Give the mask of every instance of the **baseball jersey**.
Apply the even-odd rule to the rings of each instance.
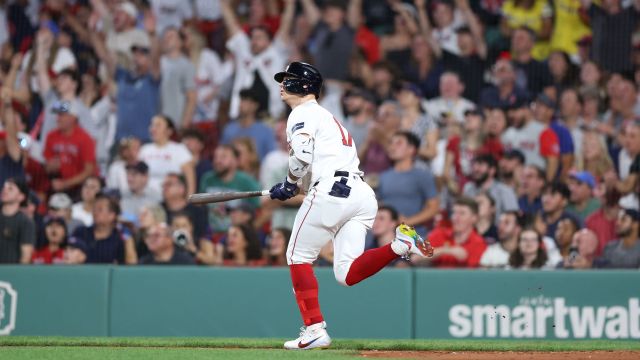
[[[335,118],[330,112],[318,104],[314,99],[299,105],[293,109],[288,119],[287,126],[287,140],[290,144],[294,135],[301,134],[309,134],[314,141],[311,168],[311,185],[322,179],[333,178],[335,171],[346,171],[357,174],[363,175],[359,168],[359,161],[355,144],[350,134]]]

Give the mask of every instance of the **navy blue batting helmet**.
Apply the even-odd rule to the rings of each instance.
[[[314,94],[318,98],[322,86],[323,80],[319,71],[310,64],[302,62],[293,62],[289,64],[285,70],[274,75],[274,79],[279,83],[283,83],[284,88],[287,92],[301,95]]]

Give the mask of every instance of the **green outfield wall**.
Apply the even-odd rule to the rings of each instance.
[[[316,269],[320,286],[320,301],[332,335],[339,338],[453,338],[640,339],[640,271],[556,271],[462,271],[386,269],[374,277],[352,288],[344,287],[336,283],[331,268]],[[97,266],[61,267],[55,266],[0,266],[0,335],[129,336],[278,337],[294,336],[301,322],[292,292],[288,270],[280,268],[123,267]]]

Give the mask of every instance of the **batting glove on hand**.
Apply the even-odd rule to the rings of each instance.
[[[284,201],[296,195],[296,191],[299,189],[295,183],[289,183],[285,178],[284,182],[274,185],[270,190],[270,198],[279,200]]]

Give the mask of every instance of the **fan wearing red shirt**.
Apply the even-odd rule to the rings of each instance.
[[[95,142],[87,132],[78,125],[78,112],[74,102],[63,101],[55,105],[52,110],[57,114],[57,128],[47,135],[44,152],[46,170],[52,178],[52,189],[56,192],[65,192],[73,194],[88,176],[94,174],[96,168],[95,147]]]
[[[66,225],[65,220],[60,217],[51,217],[46,220],[44,232],[47,241],[47,245],[45,245],[41,248],[33,252],[32,259],[32,264],[59,264],[64,263],[64,250],[63,246],[65,245],[67,236]]]
[[[455,267],[464,268],[462,267],[471,268],[478,267],[482,255],[487,247],[483,238],[476,232],[475,227],[478,220],[478,206],[474,199],[462,197],[455,201],[451,216],[452,228],[437,228],[428,235],[428,239],[431,243],[434,249],[434,255],[431,262],[434,267],[450,268]]]

